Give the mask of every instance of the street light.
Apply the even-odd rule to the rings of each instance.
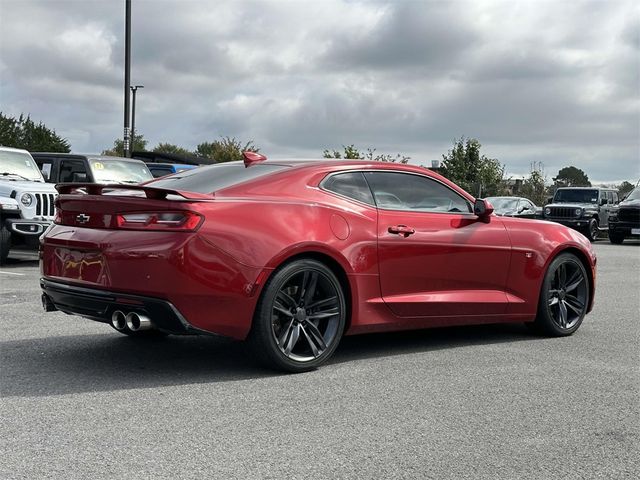
[[[132,94],[131,122],[131,133],[130,150],[131,154],[134,150],[135,134],[135,117],[136,97],[136,93],[138,88],[144,88],[144,85],[135,85],[130,87]]]

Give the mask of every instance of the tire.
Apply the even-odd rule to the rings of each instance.
[[[345,294],[339,281],[333,272],[324,264],[310,259],[302,259],[286,264],[273,273],[263,289],[255,311],[252,328],[248,340],[256,356],[269,368],[295,373],[309,371],[315,369],[324,363],[332,356],[340,341],[344,330],[346,318],[346,307]]]
[[[579,328],[586,314],[590,292],[590,287],[586,269],[580,260],[574,255],[570,253],[562,253],[551,262],[545,274],[541,289],[535,326],[539,332],[554,337],[571,335]]]
[[[3,225],[0,229],[0,265],[5,265],[10,250],[11,240],[11,232]]]
[[[609,231],[609,241],[613,244],[622,244],[625,238],[623,234],[618,233],[611,231]]]
[[[596,218],[591,218],[589,221],[587,228],[585,232],[585,235],[592,243],[596,241],[598,236],[599,228],[598,222]]]

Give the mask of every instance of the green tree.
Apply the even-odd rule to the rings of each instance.
[[[173,144],[168,143],[160,143],[151,150],[156,153],[168,153],[184,155],[188,156],[192,156],[193,154],[192,152],[186,149]]]
[[[119,138],[114,141],[112,148],[102,151],[102,155],[124,157],[124,143],[123,139]],[[143,134],[135,134],[133,145],[135,151],[147,151],[146,148],[148,141],[144,139]]]
[[[621,199],[635,188],[634,184],[631,183],[627,181],[622,182],[619,186],[617,186],[619,197]]]
[[[333,149],[331,150],[325,149],[323,152],[323,158],[350,159],[365,159],[367,160],[407,164],[410,159],[410,157],[404,155],[398,154],[394,156],[387,154],[376,154],[376,148],[367,148],[367,153],[361,153],[353,144],[346,146],[343,145],[343,151]]]
[[[27,114],[26,118],[22,113],[18,118],[8,116],[0,112],[0,144],[9,147],[19,148],[34,152],[37,151],[66,153],[70,153],[70,143],[65,139],[56,134],[54,130],[48,128],[41,122],[36,124]]]
[[[496,159],[492,159],[480,154],[481,143],[476,139],[462,137],[454,142],[453,147],[447,154],[443,155],[443,161],[441,167],[441,173],[447,178],[471,193],[479,196],[491,196],[503,193],[504,166]]]
[[[541,206],[545,204],[547,199],[547,190],[545,186],[546,177],[541,169],[535,169],[530,172],[529,177],[524,180],[520,192],[521,196],[525,197],[532,201],[535,204]]]
[[[197,145],[195,155],[202,157],[213,159],[218,163],[233,161],[243,160],[242,153],[246,151],[259,152],[259,148],[255,146],[251,140],[243,144],[242,142],[233,137],[226,136],[212,142],[204,142]]]
[[[557,185],[566,187],[583,186],[590,187],[591,183],[588,177],[584,171],[574,166],[568,166],[560,169],[557,176],[552,179]]]

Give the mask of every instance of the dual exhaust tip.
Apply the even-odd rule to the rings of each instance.
[[[130,312],[127,314],[119,310],[113,312],[111,319],[111,323],[114,328],[119,331],[123,331],[127,329],[133,332],[144,330],[148,330],[152,328],[152,323],[150,318],[135,312]]]

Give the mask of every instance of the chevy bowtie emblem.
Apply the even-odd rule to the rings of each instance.
[[[77,222],[82,224],[86,223],[90,220],[90,216],[89,216],[82,213],[76,216],[76,220]]]

